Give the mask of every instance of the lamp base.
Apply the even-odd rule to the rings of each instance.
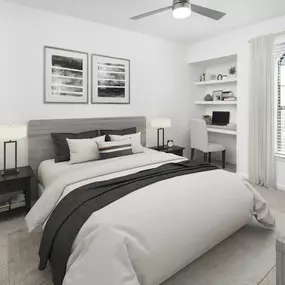
[[[19,173],[19,170],[17,169],[8,169],[6,170],[1,172],[1,176],[5,176],[14,175]]]

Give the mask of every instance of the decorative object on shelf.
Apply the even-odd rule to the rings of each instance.
[[[211,125],[212,121],[212,120],[211,116],[207,115],[204,115],[203,118],[207,125]]]
[[[222,101],[235,101],[238,99],[233,95],[235,94],[231,91],[223,91],[222,96]]]
[[[223,80],[225,80],[229,77],[227,75],[223,75],[222,81]]]
[[[213,99],[213,101],[221,101],[222,100],[222,96],[223,92],[222,90],[214,90],[212,95]]]
[[[210,81],[214,79],[211,79],[215,76],[214,75],[210,73],[206,73],[206,80],[204,81]]]
[[[203,72],[200,76],[200,82],[205,82],[206,80],[206,74],[204,73]]]
[[[233,66],[229,67],[229,75],[233,77],[236,76],[236,66],[235,65],[231,65]]]
[[[4,159],[3,157],[4,164],[3,171],[1,174],[2,176],[7,175],[17,174],[18,173],[17,160],[17,140],[21,139],[26,137],[26,126],[22,125],[6,125],[8,126],[3,125],[5,126],[0,126],[0,140],[5,142],[4,143]],[[13,147],[14,149],[14,163],[13,167],[11,167],[7,168],[8,163],[7,162],[7,149],[9,148],[8,152],[12,154]],[[10,146],[15,145],[12,147]]]
[[[164,149],[165,145],[164,134],[164,129],[166,128],[170,128],[171,126],[171,119],[167,118],[155,118],[151,120],[151,127],[156,128],[157,128],[157,150]],[[160,132],[162,132],[162,143],[160,146]]]
[[[44,81],[45,86],[44,91],[44,103],[75,103],[88,104],[88,54],[83,52],[61,49],[50,47],[44,47]]]
[[[217,80],[223,80],[223,76],[224,75],[220,74],[217,76]]]
[[[171,148],[175,145],[174,144],[173,140],[168,140],[167,142],[167,146],[170,148]]]
[[[126,59],[110,57],[109,56],[95,55],[93,53],[92,58],[92,104],[130,104],[130,60]]]
[[[210,76],[210,80],[216,80],[217,78],[218,77],[214,74],[211,74]]]
[[[204,101],[213,101],[213,97],[209,94],[208,94],[204,97]]]

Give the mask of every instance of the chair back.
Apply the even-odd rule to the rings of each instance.
[[[197,149],[203,151],[204,153],[208,153],[208,137],[207,126],[205,121],[201,119],[192,119],[190,125],[191,149],[192,148]]]

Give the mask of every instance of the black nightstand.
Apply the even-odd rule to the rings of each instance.
[[[168,153],[171,153],[179,156],[183,156],[183,152],[185,148],[183,147],[177,146],[169,147],[165,145],[163,149],[157,149],[157,147],[151,147],[149,148],[157,151]]]
[[[0,174],[0,196],[6,194],[10,193],[23,191],[23,192],[25,196],[25,204],[26,211],[29,211],[31,207],[31,179],[32,179],[34,175],[33,171],[30,166],[25,166],[27,167],[20,167],[19,169],[19,173],[11,175],[1,176]]]

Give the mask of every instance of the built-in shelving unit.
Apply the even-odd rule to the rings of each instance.
[[[229,78],[222,80],[213,80],[203,81],[195,82],[195,85],[200,86],[208,85],[225,84],[237,82],[237,77],[232,77],[234,78]]]
[[[207,127],[208,131],[209,141],[221,144],[226,147],[227,155],[227,160],[229,163],[236,164],[237,160],[237,147],[238,135],[237,128],[230,126],[237,126],[237,114],[239,101],[238,97],[238,68],[237,71],[237,75],[234,76],[229,74],[229,67],[233,66],[233,65],[237,67],[237,54],[233,55],[227,55],[223,57],[208,59],[203,61],[191,62],[190,66],[191,82],[190,95],[192,98],[194,106],[191,110],[191,116],[194,118],[203,118],[203,115],[212,116],[213,111],[226,111],[230,112],[230,125],[226,127],[219,127],[211,125]],[[205,101],[204,98],[208,95],[214,96],[214,91],[225,92],[225,93],[232,92],[237,99],[237,100],[228,101],[223,100]],[[222,80],[209,80],[212,78],[216,78],[220,74],[227,77]],[[213,154],[213,158],[219,160],[221,155],[219,154]],[[200,80],[205,73],[205,81],[200,81]]]
[[[237,105],[237,101],[195,101],[195,104],[198,105]]]

